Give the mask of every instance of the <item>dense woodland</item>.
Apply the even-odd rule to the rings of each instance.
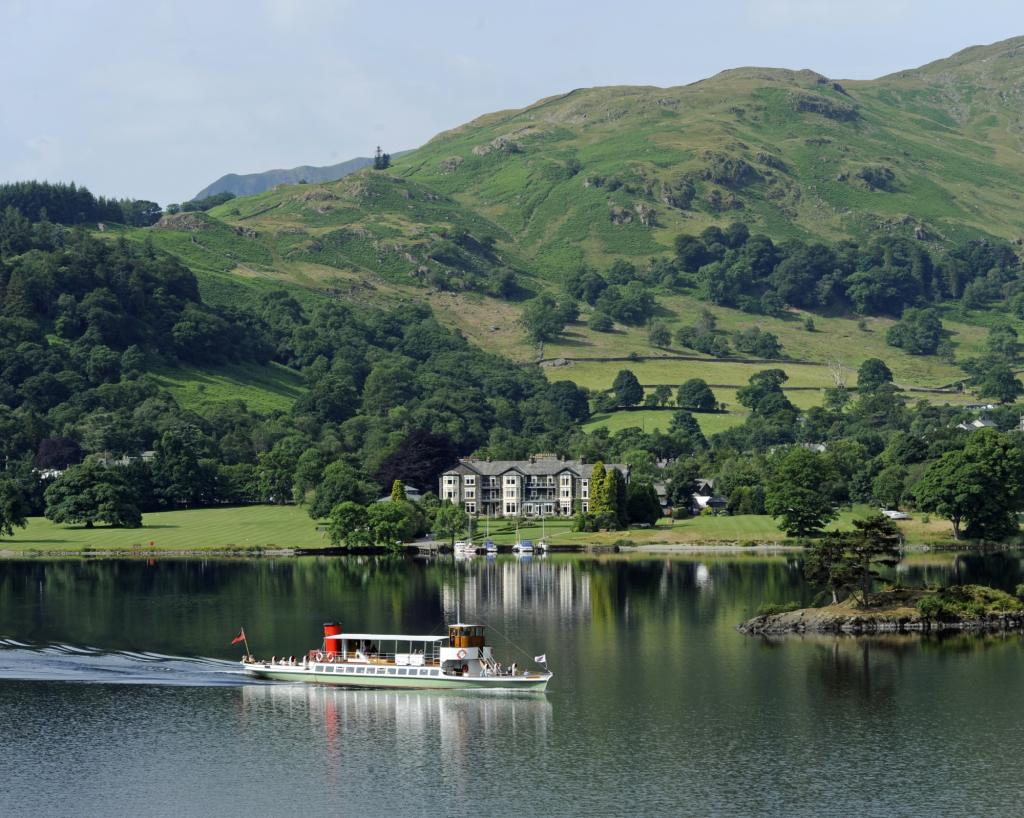
[[[75,189],[56,185],[28,214],[8,205],[0,219],[0,528],[41,512],[60,522],[139,525],[141,512],[232,503],[305,503],[314,518],[330,518],[340,541],[360,541],[343,532],[364,531],[371,502],[394,488],[396,480],[431,492],[439,472],[462,454],[515,459],[543,450],[585,460],[630,463],[632,488],[609,486],[607,504],[576,520],[580,528],[617,527],[652,518],[652,483],[666,481],[672,505],[686,511],[696,477],[713,477],[731,513],[773,513],[788,532],[808,536],[821,528],[842,504],[910,505],[949,518],[956,534],[997,540],[1016,532],[1016,510],[1024,505],[1023,462],[1016,408],[990,412],[1000,429],[968,433],[955,427],[970,414],[906,400],[882,360],[862,365],[856,391],[829,389],[824,406],[799,412],[784,395],[785,371],[766,367],[737,396],[750,413],[744,424],[706,440],[692,413],[718,408],[712,388],[698,379],[646,395],[632,371],[622,370],[610,393],[589,393],[568,381],[549,383],[540,370],[485,353],[438,323],[424,305],[404,304],[387,313],[321,297],[304,304],[287,291],[240,290],[230,309],[204,304],[193,272],[149,243],[102,237],[51,220],[50,209]],[[679,243],[677,257],[641,270],[620,261],[604,274],[581,269],[567,281],[565,296],[528,304],[558,332],[558,324],[578,320],[577,298],[620,320],[642,322],[653,307],[648,277],[667,287],[703,287],[714,303],[713,282],[736,275],[745,308],[764,310],[812,296],[820,308],[841,300],[904,314],[889,342],[920,354],[934,354],[943,337],[931,304],[948,299],[1017,297],[1018,261],[1005,247],[976,242],[939,260],[899,240],[883,240],[862,251],[854,245],[778,245],[733,227]],[[274,362],[300,372],[309,390],[290,412],[255,413],[238,400],[193,411],[182,407],[147,374],[156,368],[234,361]],[[1023,388],[1012,372],[1018,343],[1011,327],[994,322],[985,356],[972,363],[983,392],[1011,402]],[[591,412],[641,403],[676,406],[664,432],[580,430]],[[449,530],[462,522],[431,497],[419,508],[396,496],[379,538]],[[736,349],[769,358],[781,353],[769,334],[747,331],[729,339]],[[719,335],[707,310],[680,340],[694,345]],[[7,186],[26,195],[39,193],[28,186]]]

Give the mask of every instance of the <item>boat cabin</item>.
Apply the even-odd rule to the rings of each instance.
[[[489,670],[496,666],[490,648],[485,645],[484,626],[459,623],[448,626],[448,636],[419,636],[396,634],[343,633],[340,625],[328,622],[324,627],[324,638],[321,650],[310,651],[307,661],[321,665],[352,664],[384,666],[438,668],[443,675],[479,675],[485,668]]]

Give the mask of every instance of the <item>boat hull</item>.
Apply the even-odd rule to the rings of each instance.
[[[265,680],[299,683],[306,683],[355,688],[424,689],[518,691],[543,692],[553,674],[549,672],[517,676],[432,676],[360,675],[350,672],[317,672],[309,668],[271,665],[265,663],[253,664],[242,663],[243,669],[248,675]]]

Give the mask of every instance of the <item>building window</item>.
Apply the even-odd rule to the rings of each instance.
[[[476,503],[467,503],[465,509],[468,514],[476,514]]]
[[[466,486],[475,486],[475,476],[467,476],[463,479]]]
[[[582,498],[587,500],[589,496],[589,492],[587,488],[583,488],[582,491]]]
[[[467,489],[465,492],[465,499],[475,499],[475,489]]]
[[[515,514],[518,506],[514,503],[505,503],[505,514]]]
[[[567,486],[571,485],[571,476],[566,475],[561,477],[561,486]]]
[[[589,511],[589,504],[587,501],[583,501],[582,504],[582,509],[585,513]]]

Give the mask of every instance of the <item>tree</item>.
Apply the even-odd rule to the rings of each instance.
[[[976,384],[976,391],[979,396],[993,398],[1002,403],[1013,403],[1024,391],[1024,385],[1016,378],[1012,369],[1006,362],[993,362],[982,373]]]
[[[400,479],[394,479],[391,490],[390,498],[392,502],[401,502],[406,500],[405,487]]]
[[[49,485],[45,492],[45,516],[53,522],[62,523],[84,523],[88,529],[98,522],[105,522],[112,526],[133,528],[141,526],[141,514],[137,506],[137,498],[125,479],[121,469],[102,466],[94,462],[87,462],[71,467]]]
[[[13,537],[14,527],[27,527],[27,517],[30,513],[29,505],[18,483],[13,479],[5,477],[0,477],[0,536]]]
[[[872,499],[882,507],[891,509],[898,508],[904,494],[908,472],[906,468],[900,465],[891,465],[881,470],[872,482]]]
[[[881,514],[877,514],[861,520],[853,520],[855,531],[846,536],[846,553],[843,560],[843,571],[849,583],[859,585],[862,605],[867,608],[870,604],[870,594],[872,583],[879,575],[874,569],[874,565],[895,566],[900,558],[900,535],[895,523]]]
[[[870,593],[873,582],[880,577],[874,566],[895,566],[900,558],[900,534],[894,522],[879,513],[864,519],[853,521],[854,532],[831,533],[810,545],[805,553],[804,574],[809,581],[827,586],[831,592],[833,605],[838,601],[838,593],[845,588],[860,590],[862,607],[870,606]]]
[[[417,516],[412,504],[406,502],[398,503],[386,502],[388,503],[374,503],[369,506],[367,513],[367,525],[374,542],[392,548],[397,548],[415,536],[417,524]]]
[[[925,511],[937,513],[951,521],[954,539],[960,539],[964,522],[969,537],[996,541],[1018,532],[1017,514],[1024,506],[1024,453],[1017,442],[993,430],[979,430],[971,434],[963,449],[946,452],[936,461],[930,464],[913,490],[919,508]]]
[[[644,393],[643,388],[633,372],[625,369],[619,371],[612,385],[612,390],[619,405],[624,406],[632,406],[640,403],[643,399]]]
[[[542,343],[554,340],[560,335],[566,325],[565,314],[559,307],[558,303],[549,295],[541,295],[527,302],[523,309],[519,322],[526,331],[529,338],[536,343]]]
[[[882,360],[875,358],[868,358],[859,366],[857,377],[857,387],[859,392],[875,392],[883,386],[892,383],[893,379],[892,372]]]
[[[700,411],[712,411],[717,408],[717,399],[708,385],[702,378],[692,378],[680,385],[676,397],[676,405],[684,409]]]
[[[605,490],[606,469],[603,461],[599,460],[593,464],[589,485],[589,512],[595,516],[607,513],[610,509]]]
[[[669,347],[671,343],[671,332],[667,324],[662,321],[654,321],[650,323],[648,330],[648,339],[650,344],[655,347],[664,348]]]
[[[789,535],[805,537],[817,532],[836,516],[827,487],[833,475],[830,463],[819,454],[800,447],[792,447],[772,463],[765,495],[765,509],[768,514],[778,519],[780,528]]]
[[[435,514],[432,530],[435,535],[443,537],[453,544],[456,536],[466,528],[468,521],[468,516],[464,510],[446,500],[437,510]]]
[[[645,523],[653,526],[662,516],[660,501],[652,484],[645,481],[633,481],[628,484],[627,491],[626,513],[630,523]]]
[[[905,309],[902,319],[887,330],[886,343],[892,346],[902,348],[910,354],[921,355],[935,354],[942,339],[943,328],[937,311],[932,307],[922,309]]]
[[[309,514],[314,520],[326,517],[335,506],[348,500],[365,506],[376,498],[378,490],[377,486],[368,480],[354,467],[343,461],[337,461],[330,464],[324,469],[323,478],[316,488],[315,497],[309,508]]]
[[[707,448],[707,441],[697,421],[690,412],[683,408],[672,413],[668,433],[675,442],[682,452],[690,453]]]
[[[366,507],[351,501],[345,501],[336,505],[331,511],[329,516],[328,531],[331,542],[335,545],[345,544],[349,548],[369,544],[370,535],[367,528],[368,522],[368,515]]]
[[[375,152],[373,166],[375,170],[384,170],[390,167],[390,154],[383,152],[380,146],[378,145]]]
[[[806,579],[812,583],[826,586],[831,591],[832,605],[838,602],[838,594],[845,586],[845,578],[841,569],[846,550],[846,541],[840,533],[832,533],[810,543],[805,550],[803,571]]]
[[[192,507],[206,505],[212,502],[215,496],[216,472],[202,462],[209,454],[209,444],[198,427],[188,424],[174,427],[165,432],[157,443],[153,469],[154,484],[158,497],[169,507]],[[290,465],[287,476],[289,499],[294,465],[294,460]]]
[[[614,321],[608,314],[598,311],[593,311],[587,322],[588,327],[593,330],[599,332],[611,332],[614,328]]]
[[[607,509],[604,515],[605,519],[601,521],[602,527],[617,528],[624,526],[627,520],[627,485],[621,472],[616,467],[612,467],[607,470],[603,486],[603,493]]]

